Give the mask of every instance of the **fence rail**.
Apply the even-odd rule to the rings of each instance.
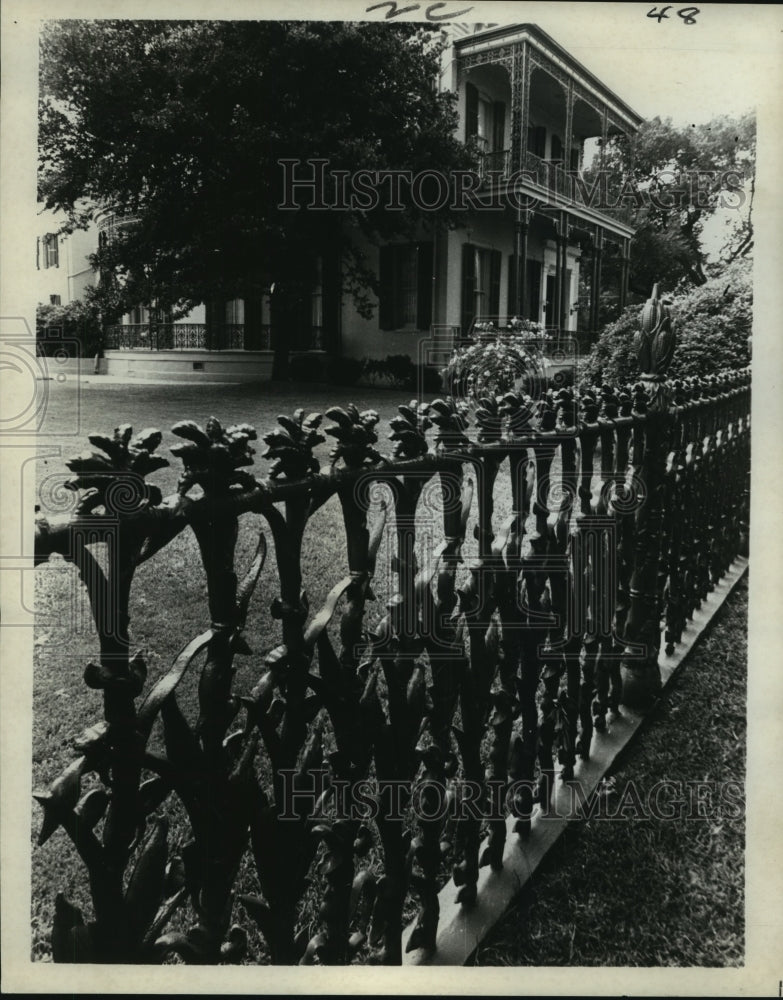
[[[469,402],[451,399],[403,406],[391,422],[392,456],[376,451],[378,414],[334,407],[326,412],[335,446],[330,468],[322,472],[312,449],[323,441],[321,415],[299,410],[264,437],[270,477],[258,481],[250,472],[254,428],[182,421],[171,429],[183,442],[169,450],[184,463],[177,494],[164,499],[145,477],[168,463],[157,454],[163,436],[151,430],[134,440],[130,426],[89,438],[95,450],[68,462],[81,501],[71,517],[37,521],[36,560],[58,553],[75,564],[90,595],[100,643],[100,660],[86,669],[85,683],[103,691],[105,719],[82,735],[71,767],[36,798],[43,808],[42,843],[62,825],[86,866],[93,899],[92,919],[59,896],[52,935],[55,961],[156,962],[174,953],[191,962],[241,961],[247,932],[232,922],[234,881],[245,853],[253,857],[262,894],[237,901],[258,926],[274,963],[344,964],[369,951],[390,965],[402,962],[403,911],[411,893],[419,904],[408,949],[435,949],[444,862],[450,861],[462,906],[475,904],[480,865],[502,868],[508,810],[516,817],[516,836],[526,837],[534,808],[549,803],[557,773],[567,779],[622,703],[637,707],[656,696],[660,642],[674,649],[688,619],[747,544],[750,437],[750,374],[748,370],[667,383],[663,376],[672,343],[664,337],[643,340],[645,374],[635,386],[550,390],[536,401],[517,393]],[[166,675],[147,690],[143,659],[132,651],[127,605],[134,571],[185,529],[192,529],[202,554],[212,623],[183,649]],[[234,563],[238,519],[251,511],[263,516],[274,541],[277,575],[272,613],[280,624],[280,642],[258,667],[257,684],[240,709],[232,694],[233,658],[242,651],[250,597],[264,567],[267,539],[262,531],[253,565],[240,581]],[[329,501],[341,506],[349,572],[313,615],[302,592],[304,530],[312,513]],[[393,543],[393,586],[383,623],[370,631],[365,615],[386,520]],[[198,725],[187,722],[177,704],[177,686],[201,652]],[[182,850],[169,860],[166,815],[172,797],[184,805],[191,831]],[[421,508],[434,493],[440,498],[442,541],[423,554]],[[321,894],[318,929],[298,922],[308,879]],[[338,791],[362,784],[365,812],[334,812]],[[111,541],[105,572],[91,550],[102,519]],[[476,559],[460,566],[470,519],[475,519]],[[494,504],[500,488],[511,494],[511,513],[498,525]],[[160,718],[166,753],[149,749],[150,732]],[[167,929],[178,908],[190,910],[189,930]],[[272,778],[259,779],[254,763],[263,754]],[[111,593],[119,594],[119,611],[108,621]],[[380,866],[366,860],[371,843],[380,851]],[[81,781],[91,771],[99,784],[84,792]]]

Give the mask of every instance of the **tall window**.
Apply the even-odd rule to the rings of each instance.
[[[226,302],[225,307],[225,322],[229,325],[244,325],[244,300],[240,298],[236,298]]]
[[[491,100],[486,94],[482,93],[471,83],[466,83],[465,132],[465,140],[477,139],[481,152],[499,152],[504,149],[505,131],[505,103]]]
[[[314,279],[313,290],[311,294],[311,323],[314,328],[321,328],[323,325],[323,258],[320,256],[316,258],[314,269]]]
[[[470,330],[473,320],[478,318],[498,320],[500,304],[500,276],[502,256],[500,251],[481,248],[468,243],[463,245],[462,254],[462,330],[466,335]]]
[[[384,330],[405,329],[428,330],[431,323],[433,247],[431,242],[382,246],[380,253],[380,328]]]
[[[527,309],[526,314],[521,302],[518,310],[517,305],[515,259],[513,254],[508,257],[508,289],[507,312],[509,317],[516,315],[529,319],[535,322],[539,321],[541,301],[542,261],[528,259],[526,263],[526,275]]]
[[[57,234],[47,234],[37,240],[37,265],[39,269],[47,269],[51,267],[59,268],[59,247]]]
[[[493,107],[492,102],[480,95],[478,101],[477,124],[477,135],[480,141],[480,145],[483,151],[489,151],[492,137]]]
[[[546,147],[546,127],[541,125],[532,124],[528,127],[527,142],[527,148],[529,152],[542,159],[545,157]]]

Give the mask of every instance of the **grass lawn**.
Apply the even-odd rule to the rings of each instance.
[[[619,764],[605,814],[616,815],[626,784],[634,781],[644,804],[656,783],[666,780],[685,793],[686,804],[681,818],[590,819],[567,829],[507,914],[473,956],[476,965],[545,966],[741,966],[744,961],[744,814],[733,817],[719,791],[730,783],[744,784],[746,745],[747,576],[740,581]],[[690,818],[688,782],[705,782],[705,818]],[[664,804],[674,798],[674,792],[661,797]]]
[[[479,964],[729,964],[742,958],[742,823],[725,821],[716,834],[713,823],[591,822],[575,828],[561,841],[525,896],[475,958]],[[101,384],[93,381],[80,385],[51,383],[41,441],[43,449],[60,448],[60,457],[42,457],[37,468],[43,512],[52,511],[52,483],[69,475],[62,460],[89,447],[85,435],[130,422],[135,432],[152,425],[164,431],[160,454],[178,440],[168,429],[178,420],[191,418],[202,425],[213,414],[225,424],[248,421],[262,435],[276,426],[276,415],[304,406],[309,412],[351,402],[380,412],[379,451],[390,453],[388,422],[407,391],[358,388]],[[734,595],[706,640],[628,759],[622,778],[682,780],[744,778],[744,625],[741,598]],[[33,757],[34,788],[46,786],[73,757],[70,740],[102,717],[102,698],[83,684],[83,667],[99,650],[85,594],[72,567],[55,558],[37,571]],[[208,625],[206,586],[195,539],[187,530],[137,571],[131,599],[132,646],[146,650],[150,687],[167,669],[178,650]],[[55,893],[61,891],[89,912],[91,907],[80,864],[65,834],[61,830],[33,854],[33,959],[50,960],[49,936]],[[305,534],[304,584],[313,614],[347,570],[341,510],[335,497],[314,515]],[[266,531],[270,552],[251,606],[246,635],[254,655],[237,659],[236,693],[242,694],[256,683],[264,654],[279,643],[279,626],[268,611],[279,590],[271,532]],[[394,586],[388,530],[378,555],[374,603],[367,608],[368,626],[378,622]],[[249,562],[264,519],[248,514],[241,519],[237,563],[239,574]],[[195,715],[197,672],[194,668],[180,689],[182,710]],[[171,466],[149,478],[167,494],[175,489],[180,462],[172,457]],[[501,473],[496,490],[496,525],[509,510],[508,476]],[[441,541],[437,500],[431,507],[433,531],[420,530],[425,549]],[[258,891],[250,865],[241,877],[241,891]],[[254,471],[261,479],[268,473],[259,440]],[[254,933],[250,961],[264,960],[263,947]],[[476,554],[471,522],[468,527],[465,558]],[[327,466],[331,440],[316,450],[322,466]],[[174,821],[170,840],[173,853],[183,832]],[[681,918],[680,930],[669,932],[669,911]],[[40,809],[32,808],[34,840],[40,824]],[[650,924],[650,934],[636,930],[643,920]]]

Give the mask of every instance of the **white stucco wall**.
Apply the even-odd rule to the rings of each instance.
[[[39,206],[29,250],[33,262],[32,281],[37,303],[49,304],[51,295],[59,295],[62,306],[83,299],[87,288],[95,284],[98,277],[89,262],[89,255],[97,250],[97,227],[92,225],[86,230],[75,230],[72,234],[58,236],[58,267],[44,267],[44,237],[50,233],[56,233],[65,220],[62,214],[48,211]],[[39,240],[37,258],[36,262],[36,240]]]
[[[344,291],[343,296],[341,338],[341,354],[348,357],[381,359],[389,355],[408,354],[415,362],[419,351],[419,342],[427,339],[428,334],[410,330],[387,331],[379,328],[378,300],[373,295],[369,296],[374,303],[373,318],[365,319],[356,311],[351,295]],[[379,261],[379,249],[368,242],[357,238],[356,242],[366,255],[367,265],[378,273]]]

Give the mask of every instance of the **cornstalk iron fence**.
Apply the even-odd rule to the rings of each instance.
[[[747,544],[750,452],[750,372],[745,370],[668,382],[664,375],[675,345],[668,315],[655,293],[645,310],[638,346],[643,376],[634,386],[548,390],[536,402],[519,391],[469,404],[452,398],[402,405],[391,423],[392,455],[378,452],[377,413],[333,406],[324,432],[335,441],[329,468],[322,471],[312,449],[324,440],[321,414],[298,410],[263,437],[271,470],[265,481],[251,475],[253,427],[180,421],[171,453],[184,465],[177,492],[166,498],[145,478],[166,465],[160,430],[89,435],[93,450],[69,461],[79,505],[68,518],[36,521],[36,562],[58,553],[75,564],[89,595],[100,646],[99,659],[84,670],[85,684],[103,693],[104,718],[75,740],[75,759],[48,788],[34,794],[43,811],[39,845],[63,828],[83,862],[93,902],[90,916],[58,893],[51,936],[54,961],[156,963],[173,955],[194,963],[240,962],[247,954],[247,930],[235,921],[242,910],[257,924],[273,963],[401,962],[405,906],[417,901],[409,949],[435,949],[444,865],[450,862],[461,906],[475,905],[480,866],[502,867],[509,811],[516,819],[513,836],[527,837],[534,808],[547,809],[557,776],[566,781],[622,705],[644,707],[657,695],[660,641],[673,650],[689,618]],[[130,635],[129,600],[135,570],[187,529],[194,533],[204,565],[211,619],[205,631],[185,644],[168,672],[152,686]],[[239,576],[234,557],[240,517],[260,513],[274,541],[277,575],[267,583],[282,641],[259,663],[253,693],[240,700],[233,694],[234,657],[252,654],[242,634],[268,550],[264,531],[249,569]],[[313,614],[302,588],[303,535],[310,517],[329,500],[341,506],[349,571]],[[387,520],[394,542],[394,591],[379,627],[366,626],[376,558]],[[420,557],[422,496],[434,488],[442,498],[442,539],[426,559]],[[178,686],[201,654],[198,721],[190,723],[177,702]],[[167,819],[174,798],[184,807],[190,832],[182,848],[169,848]],[[260,895],[237,894],[237,874],[248,851],[256,867]],[[500,526],[493,519],[496,482],[508,476],[513,510]],[[320,891],[319,928],[299,922],[303,897],[312,882]],[[476,516],[477,559],[460,568],[470,512]],[[363,812],[334,809],[342,790],[363,787]],[[367,517],[372,494],[386,496],[378,518]],[[162,726],[163,749],[149,746],[155,724]]]

